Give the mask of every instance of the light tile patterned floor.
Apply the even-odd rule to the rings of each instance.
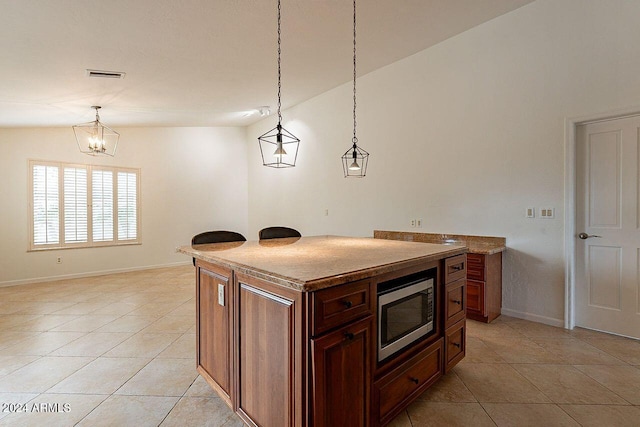
[[[195,331],[194,274],[192,265],[54,282],[0,288],[0,404],[29,409],[28,413],[0,412],[0,426],[243,426],[241,422],[195,372]],[[393,427],[444,426],[640,426],[640,342],[581,329],[570,331],[502,316],[490,325],[468,321],[467,357],[391,423]]]

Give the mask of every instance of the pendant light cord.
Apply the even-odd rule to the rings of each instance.
[[[354,149],[357,143],[356,130],[356,75],[356,0],[354,0],[353,3],[353,123],[354,127],[353,132],[353,137]]]
[[[282,121],[281,110],[281,2],[282,1],[278,0],[277,26],[277,55],[278,77],[278,92],[277,96],[278,100],[277,108],[278,118],[278,126],[280,126]]]

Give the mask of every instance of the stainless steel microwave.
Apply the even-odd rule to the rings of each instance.
[[[377,296],[378,304],[377,310],[378,318],[378,343],[377,360],[381,361],[391,356],[434,331],[435,308],[435,283],[437,275],[436,268],[378,284]]]

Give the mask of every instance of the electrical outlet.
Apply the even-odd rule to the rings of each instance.
[[[329,209],[325,209],[324,214],[324,216],[329,216]]]
[[[58,256],[56,260],[56,262],[57,264],[61,264],[62,262],[62,256]]]
[[[225,306],[224,289],[224,285],[222,284],[218,284],[218,304],[221,306]]]
[[[421,228],[422,226],[422,219],[417,219],[416,222],[416,227]]]
[[[555,216],[554,208],[540,208],[539,211],[540,214],[540,218],[547,219],[553,219]]]
[[[416,227],[417,220],[415,219],[411,219],[410,222],[410,226],[414,228]]]
[[[526,210],[526,217],[529,218],[535,218],[535,208],[533,207],[528,207]]]

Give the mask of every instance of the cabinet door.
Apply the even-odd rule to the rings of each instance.
[[[369,402],[371,375],[371,369],[372,317],[353,323],[317,339],[312,339],[312,365],[314,382],[313,387],[313,425],[317,427],[348,426],[353,427],[369,425]]]
[[[478,314],[482,316],[486,316],[485,299],[485,283],[471,280],[467,280],[466,284],[467,306],[467,311],[474,314]]]
[[[197,282],[197,358],[198,370],[208,376],[207,380],[215,382],[214,387],[219,388],[228,399],[231,394],[230,386],[231,381],[230,322],[230,304],[229,277],[210,271],[199,264]]]
[[[237,411],[250,425],[287,427],[302,424],[303,409],[302,404],[307,398],[302,387],[303,377],[302,335],[301,328],[302,319],[301,314],[302,310],[301,293],[238,274],[237,334],[238,350]]]

